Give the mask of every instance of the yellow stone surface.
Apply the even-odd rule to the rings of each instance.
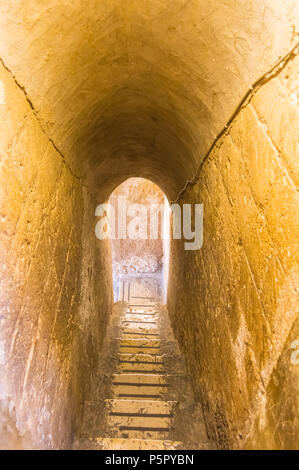
[[[97,441],[99,447],[103,450],[175,450],[181,448],[181,442],[163,440],[143,439],[136,439],[132,438],[128,439],[124,439],[116,438],[112,439],[106,438],[99,438]]]
[[[10,449],[70,449],[74,432],[82,423],[82,407],[98,373],[106,331],[113,304],[110,243],[95,239],[95,207],[106,200],[119,184],[131,177],[149,178],[177,203],[204,203],[204,242],[201,251],[185,251],[181,240],[171,243],[168,306],[175,335],[186,358],[196,399],[201,401],[209,434],[219,448],[298,449],[298,364],[290,361],[298,334],[298,219],[298,56],[299,4],[298,0],[220,1],[202,0],[75,0],[2,0],[0,20],[0,447]],[[128,341],[131,332],[158,332],[159,325],[155,314],[147,317],[140,306],[133,306],[120,325]],[[155,343],[146,338],[146,348],[139,348],[132,343],[119,347],[119,360],[161,366],[164,354],[147,345]],[[101,439],[99,445],[114,448],[173,448],[175,442]],[[113,386],[116,397],[124,387],[131,393],[145,386]],[[157,311],[153,303],[147,311]],[[159,395],[163,387],[154,386]]]
[[[298,79],[298,58],[294,59],[277,70],[272,79],[258,89],[236,116],[222,138],[218,141],[203,165],[195,185],[189,187],[179,200],[180,204],[198,201],[204,204],[204,242],[202,250],[185,252],[181,241],[172,241],[168,304],[176,335],[187,358],[194,388],[203,399],[208,428],[215,439],[223,448],[298,449],[299,404],[298,393],[299,368],[291,362],[291,346],[298,336],[298,293],[299,271],[298,255],[299,237],[299,200],[296,186],[298,153],[298,137],[299,109],[289,97],[290,88],[299,90],[293,83]]]

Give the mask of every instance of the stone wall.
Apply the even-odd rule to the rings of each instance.
[[[0,80],[3,85],[0,108],[0,177],[1,181],[0,202],[0,271],[0,291],[0,448],[70,448],[73,431],[80,419],[80,406],[96,367],[112,299],[111,274],[109,267],[109,247],[96,239],[94,232],[94,205],[86,189],[83,194],[81,181],[70,171],[62,156],[42,129],[30,101],[7,69],[0,63]]]
[[[202,166],[196,182],[187,186],[180,199],[180,203],[204,203],[204,243],[200,251],[184,251],[182,241],[172,242],[168,301],[173,327],[187,358],[195,392],[203,404],[208,430],[221,448],[266,448],[291,449],[298,448],[298,395],[299,365],[291,361],[292,343],[299,338],[298,323],[298,236],[298,195],[296,191],[298,180],[298,59],[293,57],[263,80],[239,110],[226,131],[214,146]]]

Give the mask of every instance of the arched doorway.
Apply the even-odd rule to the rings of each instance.
[[[161,302],[166,301],[168,271],[169,235],[169,205],[166,197],[162,190],[154,183],[147,179],[134,177],[126,180],[114,190],[110,197],[109,202],[114,214],[115,231],[112,240],[112,261],[114,296],[115,301],[123,300],[141,304],[155,299]]]

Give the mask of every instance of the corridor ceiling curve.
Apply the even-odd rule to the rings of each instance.
[[[188,179],[192,178],[205,153],[250,86],[295,44],[298,27],[298,2],[289,0],[104,0],[88,0],[88,9],[86,0],[9,0],[1,2],[0,29],[0,57],[30,101],[44,130],[62,154],[76,175],[81,176],[104,200],[117,185],[130,176],[138,176],[151,179],[161,187],[169,198],[175,198]]]

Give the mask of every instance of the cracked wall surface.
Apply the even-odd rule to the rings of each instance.
[[[0,80],[5,86],[5,103],[0,106],[1,129],[0,134],[0,176],[2,183],[0,202],[1,281],[0,352],[0,448],[70,448],[74,429],[80,419],[80,406],[97,367],[101,345],[112,300],[111,273],[109,262],[110,249],[107,243],[96,243],[92,224],[95,204],[79,180],[72,175],[62,159],[41,129],[38,121],[22,92],[4,67],[0,66]],[[102,288],[106,291],[106,296],[101,295]]]
[[[274,78],[264,85],[240,111],[225,134],[217,143],[202,168],[196,184],[189,186],[180,199],[180,203],[201,202],[204,206],[204,241],[202,249],[196,252],[185,252],[181,241],[172,242],[172,251],[168,299],[170,312],[175,331],[187,357],[194,387],[203,405],[209,431],[219,446],[225,448],[298,449],[298,379],[298,365],[291,362],[292,342],[298,338],[298,282],[299,278],[298,259],[298,133],[299,129],[298,108],[299,91],[298,86],[299,60],[297,55]]]

